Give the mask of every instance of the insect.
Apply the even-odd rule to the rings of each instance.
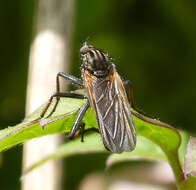
[[[130,88],[131,102],[131,106],[130,105],[127,96],[126,91],[124,86],[128,85],[131,83],[128,81],[123,82],[116,70],[116,68],[109,55],[103,51],[98,49],[91,45],[88,45],[86,41],[80,49],[80,57],[82,61],[81,70],[81,80],[73,76],[60,72],[57,75],[56,81],[57,85],[57,90],[55,94],[50,98],[49,102],[41,114],[41,118],[44,116],[54,97],[58,98],[57,99],[56,103],[51,112],[50,115],[54,112],[59,101],[60,97],[66,97],[83,99],[87,99],[87,101],[80,109],[73,125],[72,129],[70,133],[70,137],[73,137],[80,126],[83,117],[90,105],[94,112],[99,129],[102,137],[103,143],[106,149],[110,151],[115,153],[128,152],[132,151],[136,145],[136,132],[133,121],[131,111],[131,107],[134,107],[133,101],[132,88]],[[60,92],[59,76],[63,78],[71,81],[71,82],[81,86],[86,90],[86,94],[84,95],[73,93],[64,93]]]

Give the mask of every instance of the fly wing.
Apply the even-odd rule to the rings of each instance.
[[[91,85],[86,88],[88,92],[91,105],[93,108],[102,136],[105,147],[110,151],[115,153],[128,152],[132,151],[135,147],[136,143],[136,134],[130,107],[124,87],[122,81],[120,77],[116,71],[114,66],[113,66],[108,77],[104,79],[98,79],[92,81],[87,85]],[[84,82],[85,84],[85,79]]]

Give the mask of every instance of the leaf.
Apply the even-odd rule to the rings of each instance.
[[[167,161],[167,157],[166,156],[160,148],[160,147],[153,143],[153,142],[142,136],[138,136],[137,139],[137,145],[134,151],[130,152],[124,152],[120,154],[112,154],[108,157],[107,164],[108,167],[119,162],[131,160],[150,160],[163,161]]]
[[[138,137],[138,148],[131,153],[126,153],[119,156],[124,159],[130,156],[136,156],[146,158],[164,159],[167,158],[174,172],[177,181],[183,180],[183,172],[182,172],[178,156],[178,150],[181,142],[181,138],[179,133],[177,130],[170,126],[153,119],[144,116],[138,113],[134,110],[132,110],[135,125],[138,136],[143,136],[149,140],[147,140],[141,137]],[[33,121],[39,117],[43,110],[43,106],[39,109],[22,123],[14,127],[10,128],[0,131],[0,151],[33,138],[45,135],[52,134],[56,133],[69,132],[72,126],[77,113],[79,109],[87,100],[82,100],[67,98],[62,98],[55,112],[51,117],[42,119],[38,121]],[[85,128],[97,127],[94,115],[92,109],[88,109],[83,120],[86,123]],[[95,151],[100,150],[100,145],[103,147],[101,139],[98,141],[102,144],[96,144],[92,147]],[[78,147],[83,146],[78,140],[76,143]],[[54,101],[53,104],[50,108],[46,114],[47,115],[49,114],[54,104]],[[86,146],[90,146],[91,142],[90,139]],[[68,142],[66,146],[72,147],[72,142],[71,146]],[[155,151],[149,151],[151,146]],[[76,148],[74,153],[77,153],[78,148]],[[45,126],[44,130],[42,130],[41,126]],[[142,141],[146,142],[146,147],[144,142],[142,146]],[[165,153],[165,157],[161,152],[161,151]],[[157,148],[154,147],[158,144]],[[95,138],[95,140],[99,139]]]
[[[191,175],[189,176],[188,177],[185,181],[182,181],[179,185],[179,190],[195,190],[196,188],[196,177]]]
[[[109,152],[104,148],[101,137],[98,133],[92,133],[92,131],[89,135],[89,133],[85,134],[85,139],[82,143],[80,137],[71,141],[69,140],[64,144],[55,150],[55,152],[41,160],[36,163],[29,168],[27,169],[29,170],[24,172],[30,172],[30,171],[50,160],[62,158],[64,158],[73,154],[100,152]],[[107,164],[108,168],[111,164],[115,164],[116,162],[135,159],[150,160],[156,160],[167,161],[167,159],[165,155],[161,150],[160,148],[150,141],[144,137],[140,136],[138,136],[138,142],[135,150],[131,152],[126,152],[119,154],[110,154],[109,158],[108,159]]]
[[[13,146],[31,139],[33,138],[51,134],[69,132],[71,128],[75,118],[78,110],[85,102],[85,100],[80,100],[68,98],[64,98],[66,99],[61,100],[58,105],[55,113],[49,118],[45,118],[38,121],[34,120],[38,118],[39,118],[45,105],[40,108],[37,110],[31,115],[25,119],[22,123],[17,125],[13,127],[8,127],[7,129],[1,130],[0,131],[0,151],[7,149]],[[53,102],[46,114],[47,115],[49,114],[52,109],[54,102]],[[44,127],[44,130],[41,128]]]
[[[173,171],[176,178],[176,181],[179,182],[183,180],[184,176],[181,167],[178,155],[178,150],[180,146],[181,142],[181,138],[180,134],[176,129],[169,125],[161,122],[157,120],[146,117],[141,115],[134,111],[133,112],[133,117],[137,131],[137,135],[138,134],[147,138],[159,146],[166,155],[169,163]]]
[[[87,136],[86,134],[85,137],[84,142],[81,142],[81,138],[79,137],[73,140],[71,140],[67,139],[67,142],[56,149],[54,153],[53,153],[41,160],[37,162],[25,171],[24,171],[23,175],[24,175],[39,166],[50,160],[57,159],[64,157],[67,157],[73,154],[93,153],[100,152],[106,152],[106,150],[103,145],[100,135],[97,133],[88,132]]]
[[[178,153],[179,151],[179,157],[181,165],[182,166],[184,166],[184,159],[187,147],[188,142],[190,138],[190,134],[184,131],[180,131],[181,139],[181,143]]]
[[[196,177],[196,138],[192,137],[191,136],[187,146],[187,151],[185,156],[184,171],[184,172],[187,177],[191,175]]]

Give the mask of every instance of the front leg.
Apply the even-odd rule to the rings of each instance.
[[[52,110],[48,116],[46,117],[50,117],[55,111],[59,101],[61,97],[75,98],[78,99],[86,99],[87,97],[87,96],[79,94],[71,93],[65,93],[57,92],[51,96],[48,103],[44,109],[41,115],[40,114],[40,118],[42,118],[46,115],[45,114],[47,111],[52,102],[53,98],[55,98],[56,96],[57,100]]]
[[[90,105],[89,100],[80,108],[80,110],[75,120],[70,133],[70,138],[72,139],[75,135],[76,131],[79,129],[80,125],[79,125],[81,122],[84,116],[84,115],[86,112]],[[83,123],[83,129],[82,129],[84,132],[84,125]],[[83,136],[82,139],[83,141]]]
[[[56,82],[57,88],[57,92],[61,90],[60,89],[59,77],[61,77],[72,82],[73,83],[78,85],[83,86],[83,81],[80,79],[71,75],[66,74],[62,72],[59,72],[57,75]]]
[[[67,80],[69,80],[75,84],[82,86],[83,86],[83,84],[82,80],[70,75],[68,75],[62,72],[59,72],[56,77],[56,93],[50,97],[48,104],[47,104],[42,113],[40,116],[40,118],[43,118],[48,109],[51,104],[54,97],[56,97],[56,101],[57,100],[54,106],[52,111],[51,112],[48,116],[48,117],[52,115],[55,111],[60,99],[60,97],[63,97],[78,98],[82,99],[87,98],[85,96],[77,94],[71,93],[60,93],[60,84],[59,77],[61,77]]]

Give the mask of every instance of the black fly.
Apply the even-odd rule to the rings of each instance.
[[[69,136],[73,137],[78,129],[80,123],[87,109],[91,106],[94,112],[96,119],[103,141],[105,147],[110,151],[115,153],[128,152],[132,151],[136,145],[136,133],[132,117],[130,105],[128,101],[127,95],[124,86],[131,83],[128,81],[123,82],[120,77],[116,70],[115,66],[112,61],[108,54],[86,43],[80,48],[80,56],[82,61],[81,70],[81,76],[82,80],[75,77],[66,74],[61,72],[57,74],[57,92],[51,97],[49,102],[41,114],[41,118],[44,116],[54,97],[58,98],[57,99],[56,103],[50,115],[54,112],[59,101],[60,97],[66,97],[84,99],[88,100],[80,110],[75,121]],[[59,83],[59,77],[62,77],[74,83],[84,87],[86,91],[86,95],[84,95],[73,93],[61,93]],[[133,108],[133,103],[132,88],[130,88],[131,101],[131,105]]]

